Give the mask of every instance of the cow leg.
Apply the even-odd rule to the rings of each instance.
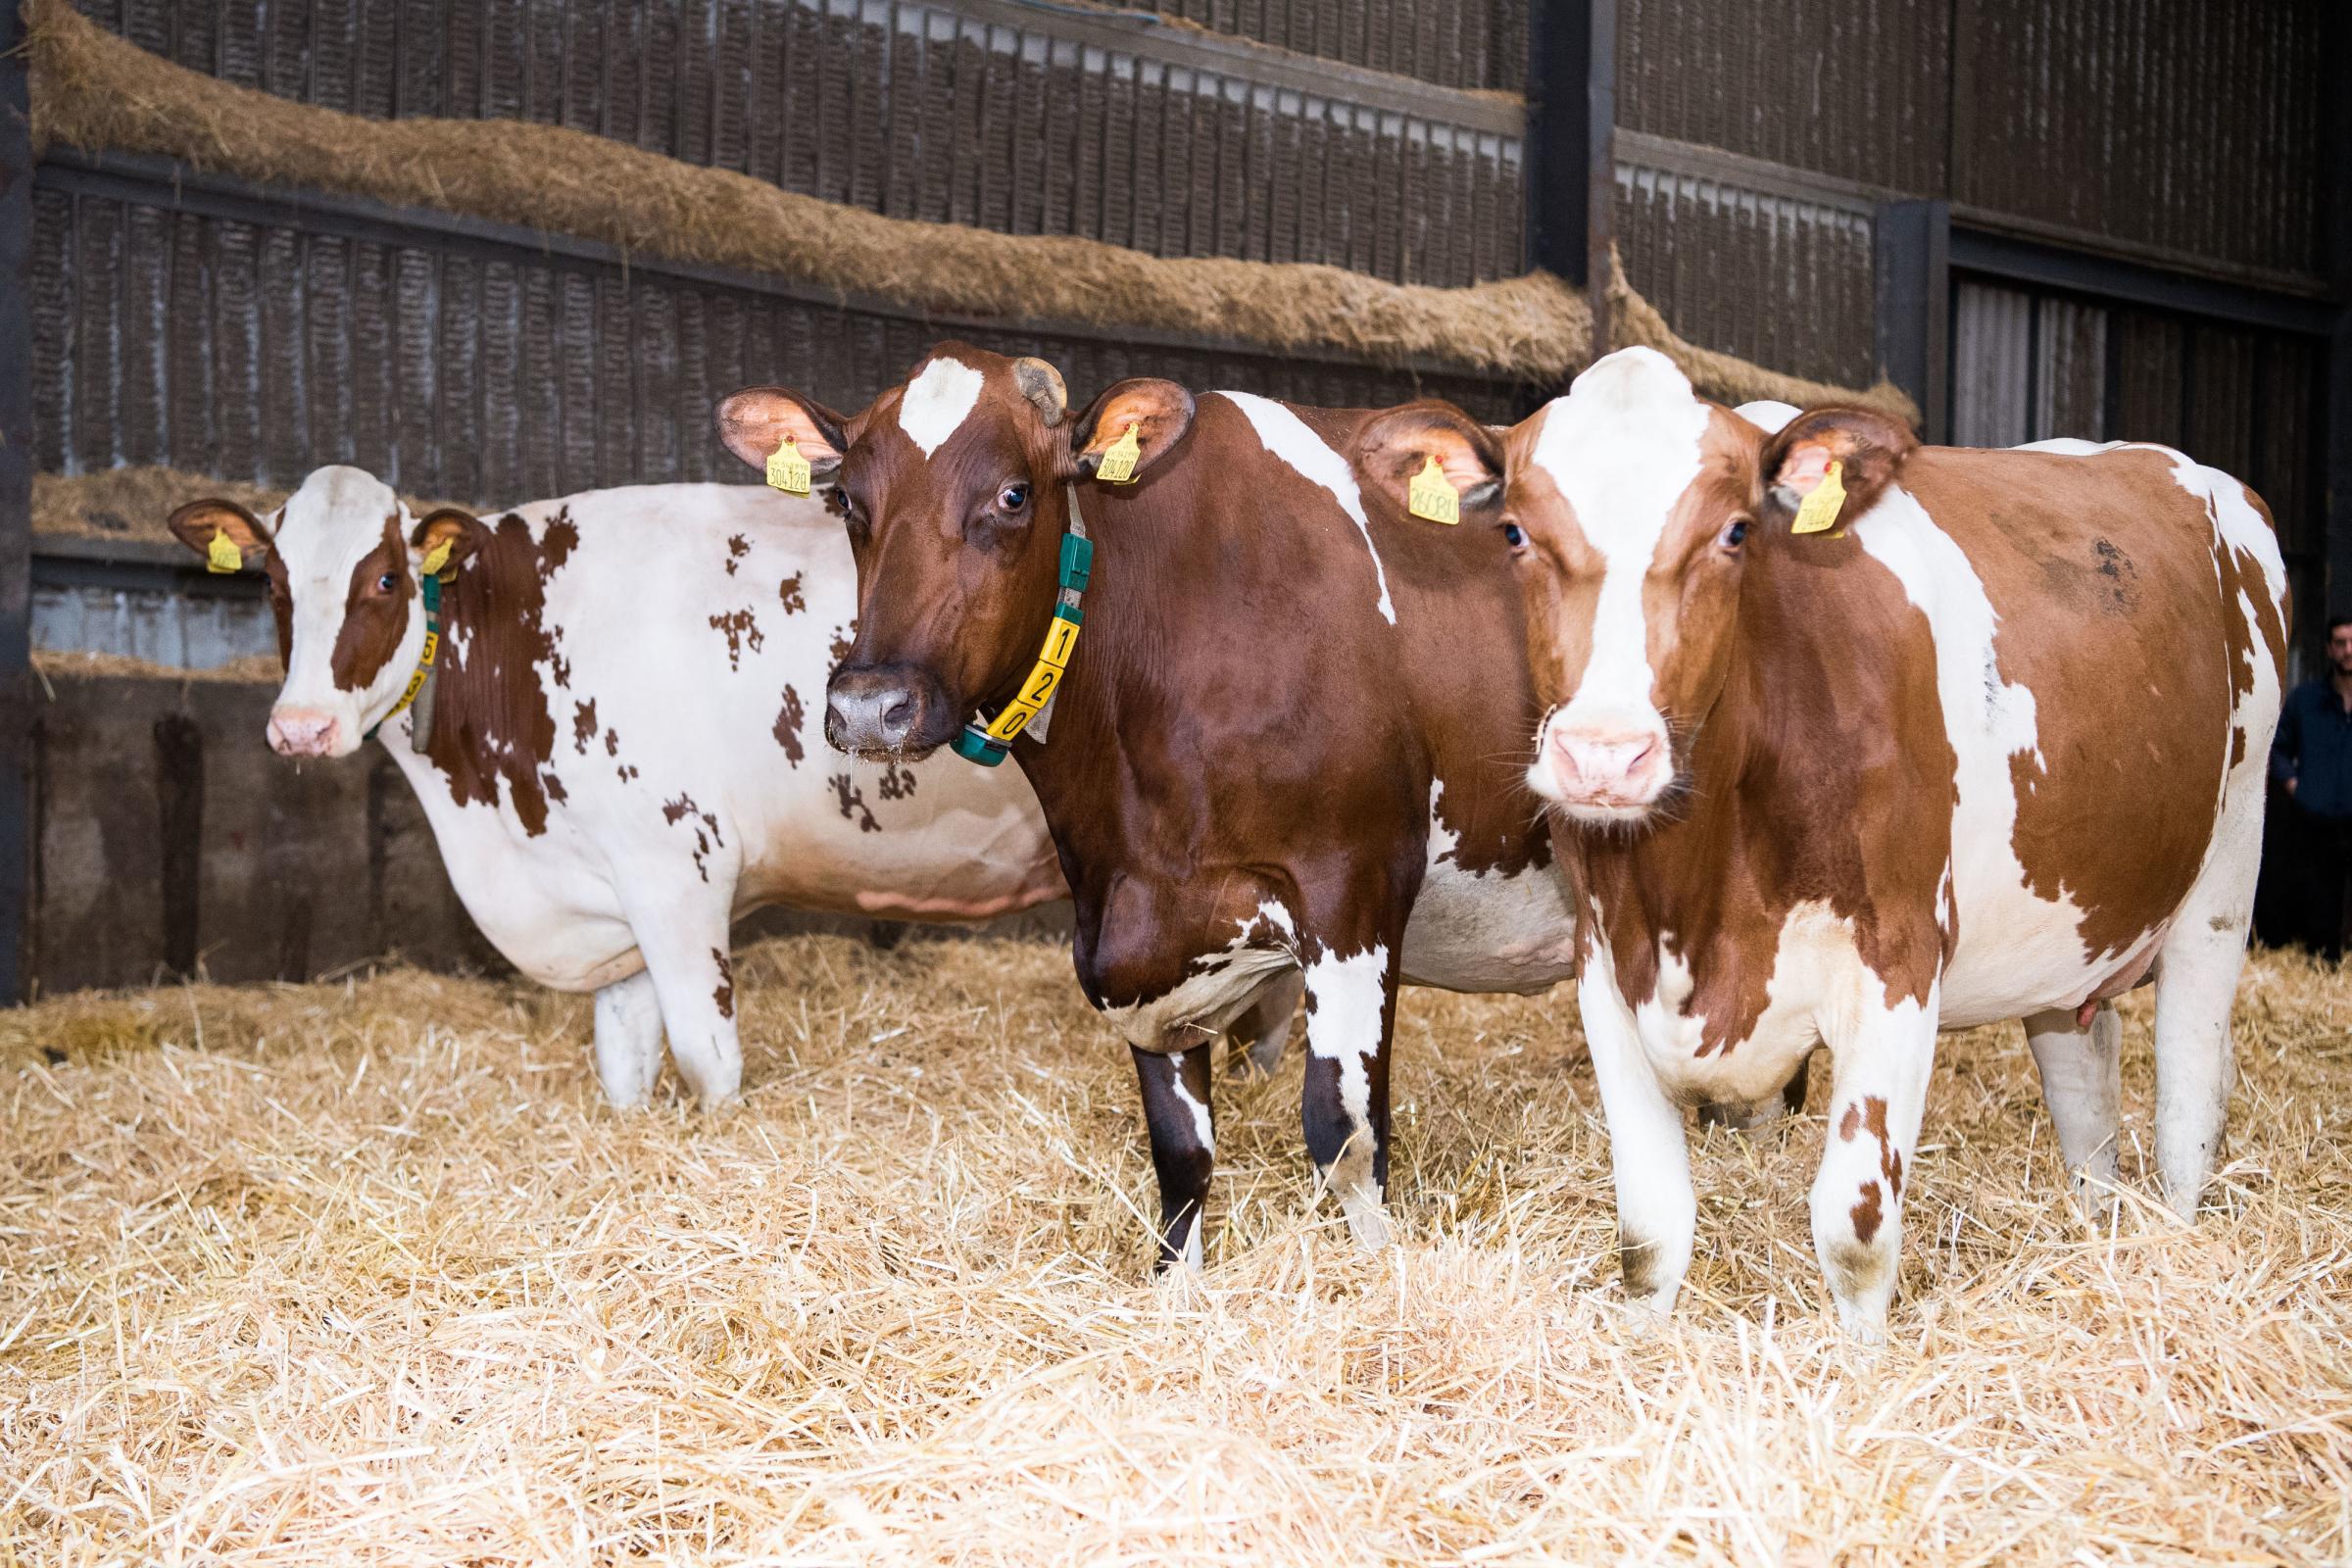
[[[1390,1123],[1389,1053],[1397,972],[1388,944],[1379,944],[1345,957],[1327,950],[1304,967],[1308,1054],[1302,1087],[1301,1122],[1311,1159],[1338,1200],[1354,1240],[1366,1250],[1379,1251],[1390,1246],[1391,1233],[1384,1207]]]
[[[1899,1268],[1901,1204],[1917,1142],[1936,1047],[1936,1001],[1932,993],[1925,1006],[1909,1002],[1890,1009],[1864,1004],[1830,1041],[1836,1071],[1822,1162],[1811,1192],[1811,1218],[1816,1250],[1846,1333],[1862,1343],[1882,1344]]]
[[[1663,1090],[1640,1043],[1635,1019],[1613,986],[1588,970],[1579,982],[1579,1008],[1607,1125],[1618,1220],[1621,1274],[1625,1290],[1634,1303],[1661,1316],[1671,1311],[1692,1256],[1696,1212],[1683,1111]]]
[[[735,1012],[735,987],[729,950],[728,902],[698,884],[690,896],[661,903],[656,913],[633,907],[630,921],[658,996],[670,1054],[683,1078],[707,1109],[735,1100],[742,1077],[742,1061]]]
[[[2184,1220],[2193,1220],[2222,1140],[2227,1102],[2235,1074],[2230,1017],[2245,953],[2260,848],[2263,796],[2259,779],[2249,786],[2241,782],[2224,809],[2208,864],[2173,921],[2157,957],[2155,1029],[2157,1159],[2169,1205]]]
[[[2121,1093],[2120,1072],[2121,1018],[2111,1002],[2100,1004],[2089,1026],[2079,1025],[2075,1008],[2050,1009],[2026,1018],[2025,1026],[2058,1142],[2061,1158],[2077,1198],[2087,1200],[2091,1188],[2112,1188],[2117,1178]]]
[[[1197,1272],[1202,1265],[1201,1228],[1213,1162],[1213,1120],[1210,1107],[1212,1044],[1205,1044],[1182,1052],[1160,1053],[1131,1047],[1143,1099],[1161,1205],[1155,1272],[1180,1264]]]
[[[649,971],[643,970],[595,992],[594,1061],[609,1104],[616,1110],[639,1109],[647,1103],[662,1063],[662,1026],[657,992]]]
[[[1283,1050],[1289,1039],[1292,1018],[1304,996],[1304,981],[1297,971],[1288,971],[1272,979],[1229,1030],[1236,1042],[1245,1044],[1250,1070],[1257,1076],[1269,1076],[1279,1067]]]

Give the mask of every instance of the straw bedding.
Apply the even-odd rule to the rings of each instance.
[[[1556,382],[1591,359],[1592,315],[1583,294],[1544,271],[1456,289],[1396,284],[1329,266],[1159,257],[1085,238],[1006,235],[959,225],[898,220],[798,194],[731,171],[690,165],[584,132],[535,123],[416,118],[375,122],[228,84],[160,59],[80,16],[67,0],[25,0],[31,38],[35,141],[148,153],[264,182],[354,194],[553,230],[670,258],[790,276],[851,296],[876,297],[923,311],[995,319],[1160,328],[1285,349],[1333,348],[1387,365],[1420,359],[1535,382]],[[1768,397],[1804,405],[1862,399],[1915,420],[1918,411],[1890,384],[1860,393],[1784,375],[1682,342],[1650,312],[1642,330],[1621,340],[1647,342],[1681,361],[1702,389],[1733,402]]]
[[[1702,1250],[1679,1322],[1646,1336],[1618,1307],[1602,1127],[1569,1001],[1407,996],[1399,1032],[1396,1250],[1363,1257],[1329,1212],[1304,1209],[1295,1054],[1270,1084],[1219,1076],[1220,1170],[1205,1277],[1153,1284],[1145,1275],[1151,1180],[1127,1055],[1084,1008],[1058,947],[949,941],[880,953],[839,938],[759,946],[742,959],[749,1102],[731,1114],[604,1111],[585,1064],[586,1000],[400,969],[337,985],[81,996],[0,1016],[0,1561],[466,1563],[668,1561],[1426,1563],[1499,1560],[2316,1562],[2352,1553],[2352,1368],[2346,1362],[2348,979],[2300,959],[2260,957],[2245,980],[2231,1146],[2203,1226],[2183,1233],[2148,1203],[2146,1001],[2128,1009],[2128,1198],[2112,1229],[2086,1230],[2059,1198],[2029,1058],[2013,1027],[1948,1040],[1932,1090],[1892,1347],[1861,1352],[1836,1336],[1803,1226],[1821,1121],[1695,1136]]]

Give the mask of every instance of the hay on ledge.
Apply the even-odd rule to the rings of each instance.
[[[1331,348],[1386,365],[1423,359],[1538,383],[1556,382],[1589,361],[1592,332],[1586,298],[1546,272],[1455,289],[1395,284],[1326,265],[1161,258],[1085,238],[1020,235],[889,218],[790,192],[735,172],[690,165],[584,132],[535,123],[433,119],[367,120],[222,82],[153,56],[79,15],[67,0],[28,0],[35,142],[148,153],[268,183],[353,194],[548,229],[675,259],[765,272],[946,315],[1175,330],[1285,349]],[[1704,391],[1735,401],[1765,395],[1792,402],[1870,402],[1916,420],[1918,411],[1892,386],[1817,398],[1818,386],[1690,347],[1654,320],[1642,336],[1682,362]]]
[[[1127,1055],[1085,1007],[1061,947],[948,941],[883,954],[838,938],[755,947],[739,960],[749,1098],[731,1114],[607,1112],[586,1064],[586,999],[401,970],[343,984],[75,996],[0,1017],[0,1536],[30,1561],[202,1559],[219,1564],[691,1561],[1298,1564],[1503,1561],[2321,1563],[2352,1555],[2352,1385],[2344,1281],[2352,1260],[2352,981],[2302,959],[2258,956],[2243,985],[2230,1143],[2203,1224],[2181,1231],[2150,1200],[2146,994],[2127,1007],[2127,1206],[2115,1230],[2086,1230],[2060,1198],[2032,1064],[2015,1026],[1946,1040],[1933,1083],[1890,1348],[1855,1351],[1834,1330],[1804,1225],[1821,1119],[1760,1134],[1694,1133],[1701,1248],[1680,1320],[1647,1337],[1620,1311],[1603,1133],[1570,1001],[1406,995],[1397,1045],[1396,1250],[1362,1257],[1329,1210],[1304,1212],[1296,1053],[1270,1084],[1218,1079],[1219,1167],[1205,1278],[1154,1286],[1144,1277],[1151,1176]]]

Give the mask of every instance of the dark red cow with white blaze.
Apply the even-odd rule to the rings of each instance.
[[[1305,1141],[1361,1244],[1384,1245],[1391,1034],[1398,980],[1464,990],[1539,991],[1573,972],[1573,922],[1517,762],[1536,713],[1504,545],[1492,531],[1427,522],[1357,480],[1357,462],[1390,466],[1396,414],[1298,408],[1242,393],[1193,394],[1164,379],[1119,382],[1073,420],[1053,368],[948,343],[854,417],[773,387],[741,392],[721,406],[721,434],[755,466],[793,440],[844,513],[859,571],[859,634],[829,687],[828,737],[866,757],[926,756],[1014,697],[1036,661],[1055,607],[1061,538],[1081,521],[1094,547],[1081,634],[1041,736],[1024,731],[1010,755],[1036,787],[1076,902],[1076,966],[1085,991],[1132,1045],[1162,1195],[1161,1262],[1196,1261],[1213,1147],[1209,1040],[1270,988],[1301,975],[1309,1013],[1302,1116]],[[1133,442],[1133,483],[1095,478],[1106,450]]]
[[[662,1067],[663,1038],[684,1078],[706,1102],[732,1099],[742,1073],[729,931],[734,917],[766,903],[901,919],[980,918],[1060,897],[1062,885],[1034,797],[1018,777],[985,774],[949,758],[917,768],[832,758],[812,731],[822,686],[855,618],[855,573],[837,524],[814,503],[745,485],[662,485],[590,492],[485,516],[445,509],[418,519],[381,480],[353,466],[320,467],[267,520],[228,501],[196,501],[172,514],[173,532],[221,569],[259,566],[268,576],[287,676],[268,725],[271,746],[286,757],[344,757],[377,733],[420,800],[456,891],[486,937],[526,976],[558,990],[595,992],[595,1063],[614,1106],[645,1103]],[[427,564],[439,565],[440,638],[426,694],[403,706],[425,660]]]
[[[2190,1216],[2213,1165],[2231,1073],[2230,1015],[2245,943],[2288,632],[2285,575],[2266,509],[2239,481],[2161,447],[2056,442],[2011,451],[1926,449],[1886,416],[1847,408],[1808,412],[1770,434],[1696,397],[1681,372],[1654,352],[1629,349],[1595,364],[1560,398],[1500,438],[1454,412],[1425,412],[1405,445],[1477,476],[1507,480],[1478,512],[1511,545],[1544,715],[1528,783],[1553,804],[1557,842],[1586,902],[1580,1003],[1611,1133],[1627,1289],[1661,1311],[1671,1305],[1691,1256],[1696,1209],[1684,1145],[1685,1102],[1760,1096],[1820,1042],[1833,1053],[1836,1085],[1811,1212],[1817,1250],[1847,1330],[1878,1338],[1896,1283],[1899,1222],[1938,1031],[2023,1016],[2067,1166],[2104,1184],[2116,1176],[2119,1026],[2110,999],[2154,978],[2158,1160],[2170,1203]]]

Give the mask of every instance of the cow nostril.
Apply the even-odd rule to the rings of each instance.
[[[910,726],[913,715],[914,706],[910,697],[903,696],[884,709],[882,719],[884,726],[891,730],[902,730]]]

